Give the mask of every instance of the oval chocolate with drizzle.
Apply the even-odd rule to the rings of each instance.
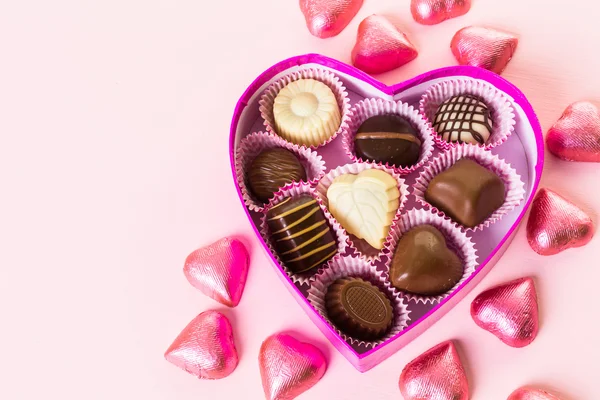
[[[306,180],[306,173],[304,168],[296,156],[289,150],[281,148],[276,148],[272,149],[268,149],[260,153],[252,162],[248,172],[248,185],[252,193],[261,201],[265,203],[271,198],[273,194],[286,184]]]
[[[488,107],[479,97],[471,95],[465,94],[452,97],[445,101],[439,106],[434,118],[434,128],[437,133],[444,140],[448,142],[467,143],[484,145],[492,134],[493,123],[490,111]]]

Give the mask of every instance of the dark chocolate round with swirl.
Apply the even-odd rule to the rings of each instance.
[[[493,126],[492,116],[489,108],[479,97],[471,95],[465,94],[452,97],[445,101],[439,106],[434,118],[434,130],[447,142],[467,143],[484,145],[491,135]]]
[[[265,203],[269,201],[273,194],[286,184],[306,180],[306,173],[304,168],[296,156],[290,151],[282,148],[266,149],[258,155],[251,163],[248,173],[248,185],[253,195],[259,200]]]
[[[384,336],[391,326],[393,321],[393,311],[391,303],[387,296],[380,289],[369,282],[357,277],[339,278],[329,287],[325,297],[325,301],[328,317],[342,332],[356,339],[368,341],[376,340]]]

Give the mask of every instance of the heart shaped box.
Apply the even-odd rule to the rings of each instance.
[[[541,177],[544,159],[543,136],[539,122],[530,104],[523,93],[513,85],[496,74],[480,68],[467,66],[456,66],[437,69],[393,86],[387,86],[355,68],[330,58],[316,54],[308,54],[291,58],[274,65],[258,77],[248,88],[237,103],[231,124],[229,152],[233,178],[239,197],[257,237],[285,285],[310,318],[331,342],[352,364],[357,370],[364,372],[374,367],[415,338],[443,316],[480,282],[500,258],[511,241],[527,209],[532,201]],[[291,73],[306,68],[326,69],[337,75],[346,87],[352,104],[368,97],[373,97],[406,102],[418,109],[420,98],[430,86],[441,81],[456,78],[467,78],[484,81],[506,94],[513,103],[515,118],[514,132],[504,144],[492,149],[492,153],[503,159],[516,170],[525,185],[525,200],[496,223],[481,231],[468,233],[476,246],[479,262],[477,270],[454,291],[438,303],[428,304],[409,302],[410,319],[409,326],[395,336],[372,348],[362,348],[354,346],[342,339],[311,306],[306,297],[307,285],[293,283],[270,252],[260,233],[260,213],[252,212],[245,206],[241,191],[237,184],[235,163],[236,151],[241,140],[252,132],[264,131],[264,124],[259,111],[259,99],[270,84]],[[327,171],[350,162],[342,146],[342,139],[339,135],[334,141],[316,150],[326,162]],[[421,169],[403,177],[409,186],[413,185]],[[404,210],[419,206],[412,196]],[[437,148],[429,161],[441,151]]]

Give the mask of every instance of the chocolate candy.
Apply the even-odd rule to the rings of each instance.
[[[419,225],[403,235],[398,242],[390,267],[390,279],[393,286],[400,290],[425,296],[438,295],[446,292],[456,285],[462,277],[464,270],[461,260],[453,251],[447,248],[445,237],[439,230],[430,225]]]
[[[337,253],[336,238],[316,200],[309,195],[302,195],[294,198],[288,197],[267,211],[267,223],[271,233],[272,243],[278,255],[288,268],[295,273],[301,273],[321,265]]]
[[[490,111],[487,106],[479,97],[466,94],[452,97],[441,104],[436,112],[434,119],[434,129],[446,142],[452,142],[478,144],[482,145],[486,143],[492,132],[493,124]]]
[[[396,166],[406,167],[414,165],[419,159],[421,146],[421,142],[417,136],[417,131],[408,120],[396,115],[379,115],[367,119],[359,128],[354,140],[356,155],[364,160],[385,163]]]
[[[301,181],[306,179],[306,173],[303,166],[295,155],[291,152],[282,148],[273,148],[261,152],[251,163],[248,173],[248,185],[252,193],[257,198],[261,201],[266,203],[272,196],[277,191],[286,184]]]
[[[486,168],[469,159],[460,159],[451,167],[434,177],[429,184],[425,192],[425,200],[465,227],[475,227],[485,220],[505,202],[505,187],[503,181],[495,174]]]
[[[329,318],[341,331],[354,338],[367,341],[376,340],[384,336],[391,326],[393,319],[393,309],[387,296],[378,288],[369,282],[360,278],[350,277],[336,280],[328,289],[325,298],[326,309]]]

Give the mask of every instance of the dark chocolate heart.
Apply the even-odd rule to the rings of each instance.
[[[390,279],[393,285],[400,290],[412,293],[428,296],[443,294],[455,286],[462,277],[464,269],[461,261],[457,255],[447,247],[444,235],[437,229],[430,225],[421,225],[414,228],[402,236],[399,241],[390,268]]]

